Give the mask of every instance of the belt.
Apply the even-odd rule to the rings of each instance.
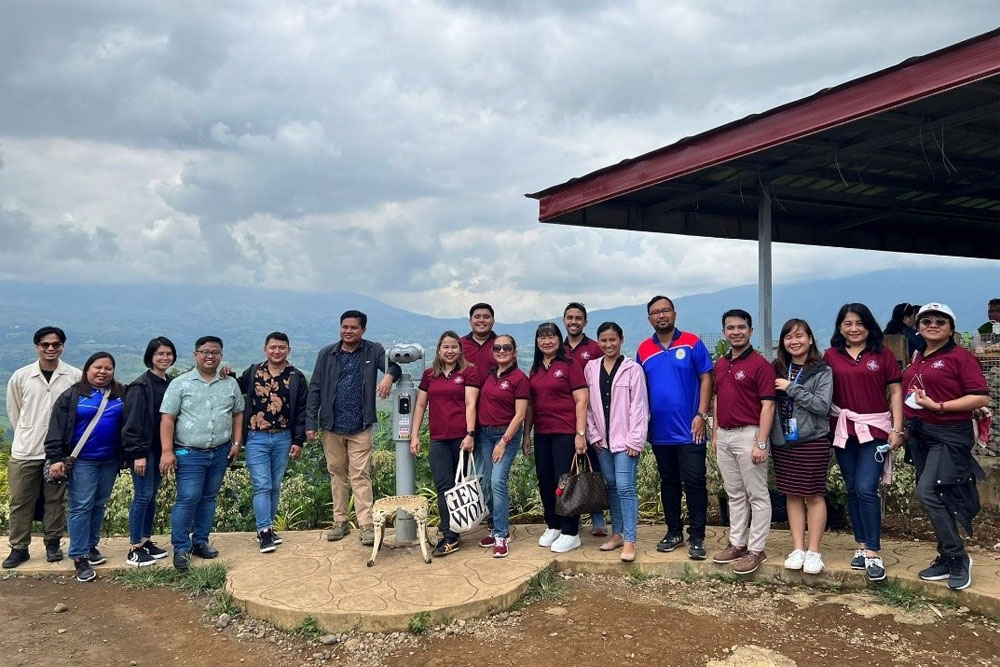
[[[285,432],[290,429],[272,428],[274,429],[252,429],[256,431],[269,434],[276,434]]]

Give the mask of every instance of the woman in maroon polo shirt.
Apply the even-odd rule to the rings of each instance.
[[[493,557],[502,558],[508,556],[509,520],[509,473],[521,444],[522,428],[528,409],[530,391],[528,378],[517,366],[517,348],[513,336],[499,335],[494,339],[492,347],[495,363],[493,369],[483,378],[478,403],[478,446],[490,462],[493,527],[490,535],[480,541],[480,546],[491,548]]]
[[[832,343],[823,356],[833,373],[834,382],[831,427],[834,433],[834,451],[847,488],[848,508],[857,547],[850,565],[852,569],[865,570],[870,581],[881,581],[887,577],[880,554],[881,509],[878,490],[889,448],[895,450],[902,443],[902,391],[899,365],[891,352],[883,346],[883,332],[868,307],[859,303],[847,303],[838,311]]]
[[[453,487],[460,451],[466,451],[471,458],[473,452],[479,382],[475,369],[464,358],[460,336],[452,331],[446,331],[440,337],[432,367],[424,372],[419,387],[413,414],[410,449],[412,456],[418,456],[421,448],[419,432],[425,410],[429,410],[429,426],[430,438],[429,457],[431,470],[436,489],[441,531],[443,536],[432,552],[432,556],[444,556],[459,550],[459,534],[451,530],[445,493]]]
[[[903,411],[907,419],[907,453],[917,469],[916,493],[934,529],[938,545],[938,557],[917,575],[923,580],[947,580],[950,588],[961,591],[971,585],[972,560],[966,551],[958,530],[959,523],[971,534],[972,520],[980,508],[975,478],[983,472],[972,456],[975,437],[972,422],[973,412],[989,405],[989,391],[981,366],[972,353],[952,342],[956,319],[953,312],[946,304],[930,303],[921,307],[917,316],[919,332],[927,347],[916,354],[913,362],[906,370],[902,379],[906,394]]]
[[[586,455],[586,418],[589,393],[582,369],[565,354],[560,328],[553,323],[544,323],[536,330],[534,359],[529,378],[531,405],[525,427],[524,446],[525,453],[530,455],[532,427],[535,434],[535,464],[547,528],[539,539],[539,546],[548,547],[555,553],[565,553],[582,545],[578,535],[579,516],[561,516],[555,512],[555,493],[559,477],[568,473],[575,455]]]

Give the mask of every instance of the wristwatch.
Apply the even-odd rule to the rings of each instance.
[[[503,435],[500,440],[504,444],[509,444],[511,440],[510,438],[505,435]]]
[[[232,444],[238,448],[239,448],[241,444],[239,440],[234,440]]]
[[[581,437],[585,437],[585,432],[583,431],[578,431],[577,430],[576,435]]]
[[[757,441],[756,443],[756,447],[762,450],[766,450],[767,448],[767,442],[765,441]]]
[[[470,430],[466,432],[466,435],[470,437],[474,437],[475,435],[475,431],[471,430]]]
[[[697,414],[702,417],[703,420],[708,421],[711,415],[707,412],[702,412]]]

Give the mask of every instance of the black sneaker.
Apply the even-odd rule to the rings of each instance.
[[[143,567],[152,565],[156,562],[145,549],[143,546],[130,549],[127,555],[126,564],[135,567]]]
[[[850,568],[854,570],[866,570],[865,557],[866,549],[856,549],[853,557],[850,563]]]
[[[693,560],[705,560],[707,557],[707,553],[704,546],[704,540],[701,538],[690,538],[688,551],[689,553],[689,558]]]
[[[258,534],[259,547],[260,553],[267,553],[274,552],[276,549],[273,536],[273,532],[271,529],[261,530]]]
[[[951,565],[948,558],[938,555],[929,566],[918,573],[918,577],[923,580],[930,581],[937,581],[949,579],[951,571]]]
[[[886,573],[882,559],[878,556],[874,557],[865,557],[865,571],[870,582],[877,582],[886,579]]]
[[[446,556],[459,550],[460,546],[460,542],[457,540],[450,542],[445,538],[441,538],[432,552],[432,556],[437,557]]]
[[[670,535],[668,532],[657,544],[655,549],[659,552],[672,552],[679,546],[683,545],[684,539],[682,535]]]
[[[190,554],[186,552],[179,552],[175,551],[173,555],[173,565],[176,570],[183,572],[187,571],[190,566]]]
[[[27,549],[12,548],[10,553],[6,559],[2,563],[2,567],[5,569],[11,569],[16,567],[29,559],[30,557]]]
[[[273,541],[275,545],[280,545],[283,541],[280,535],[272,528],[271,531],[273,537]]]
[[[85,557],[74,559],[74,565],[76,572],[76,580],[80,582],[87,582],[92,581],[97,578],[97,574],[92,568],[88,558]]]
[[[148,539],[141,547],[154,559],[157,560],[164,558],[168,555],[167,551],[158,547],[155,543]]]
[[[950,559],[950,575],[948,578],[948,586],[953,590],[963,590],[969,587],[972,582],[971,572],[972,568],[972,561],[971,556],[967,555]]]
[[[95,546],[90,549],[87,559],[90,565],[99,565],[105,563],[106,559]]]
[[[60,539],[55,538],[45,540],[46,558],[47,562],[57,562],[62,560],[64,556],[60,546]]]
[[[193,545],[191,552],[191,554],[203,559],[215,559],[219,554],[219,552],[207,543]]]

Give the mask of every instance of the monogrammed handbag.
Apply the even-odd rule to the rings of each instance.
[[[450,529],[459,533],[467,532],[475,529],[488,514],[488,510],[479,475],[476,474],[472,455],[464,451],[460,451],[458,466],[455,476],[455,485],[444,494],[449,514]]]
[[[574,460],[569,473],[561,476],[556,491],[556,513],[563,516],[573,516],[593,513],[609,509],[606,484],[602,474],[594,471],[588,457],[584,455],[574,455]],[[582,459],[583,465],[579,464]]]

